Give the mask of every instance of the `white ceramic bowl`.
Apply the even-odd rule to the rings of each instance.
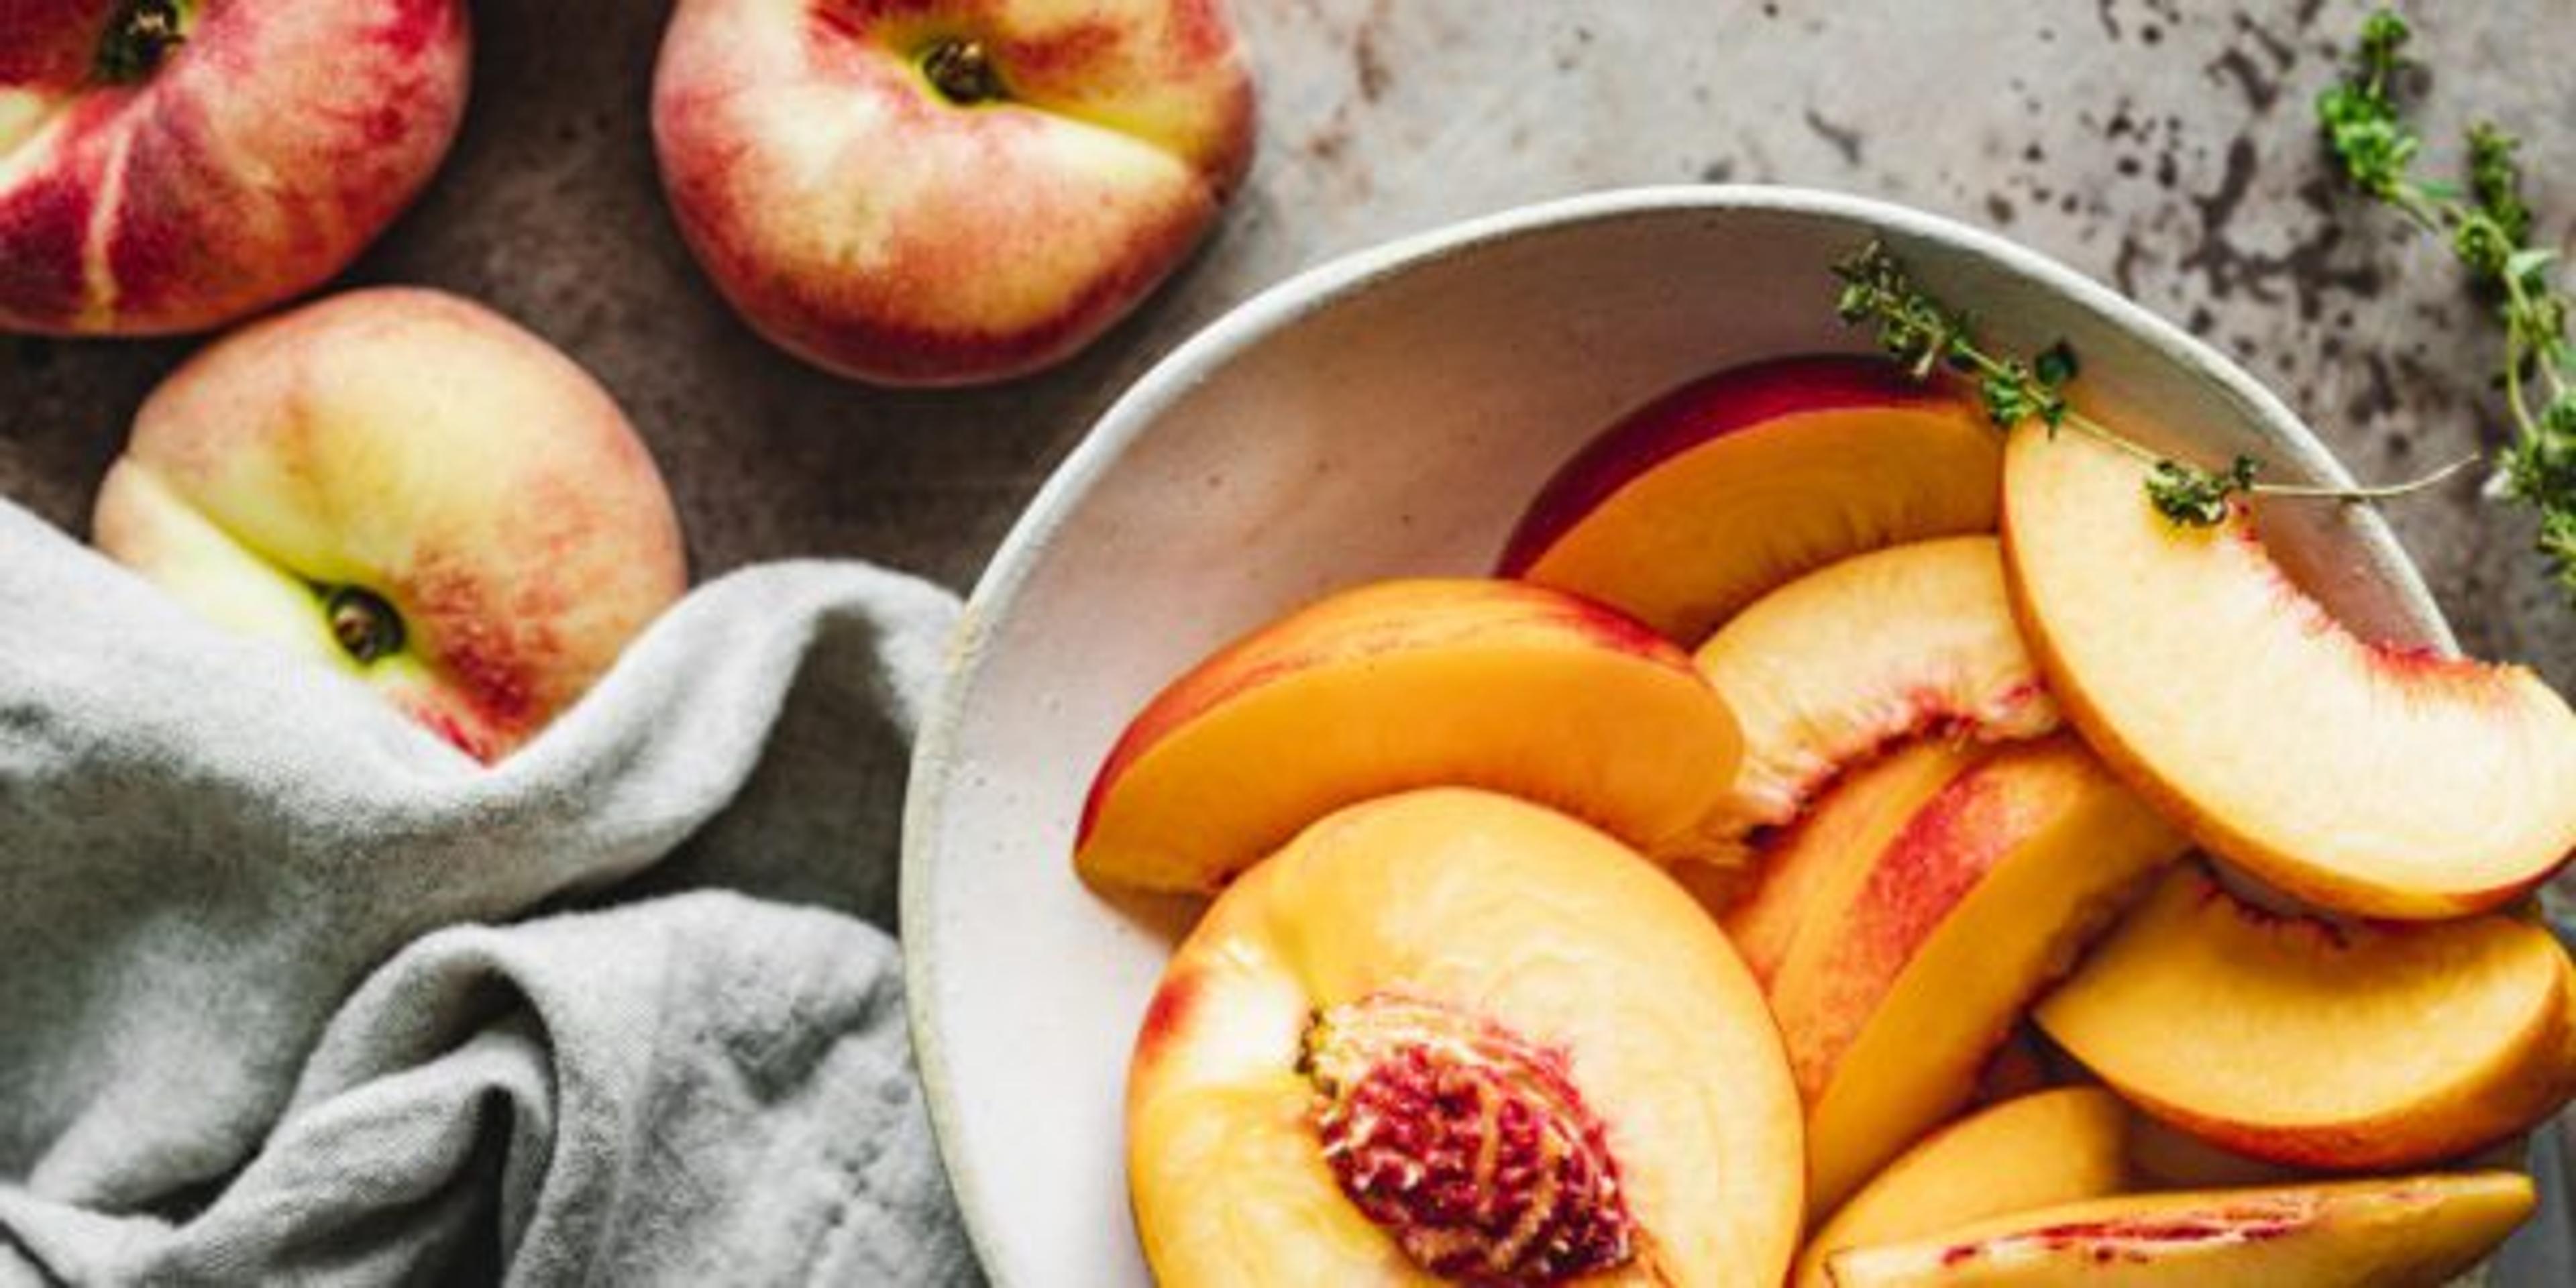
[[[902,921],[916,1050],[945,1157],[978,1251],[998,1284],[1111,1286],[1148,1283],[1131,1225],[1123,1167],[1122,1086],[1132,1036],[1183,918],[1114,906],[1078,883],[1069,859],[1078,813],[1093,770],[1127,719],[1161,684],[1223,640],[1329,589],[1392,573],[1487,571],[1526,499],[1569,453],[1617,415],[1686,378],[1757,357],[1869,345],[1835,320],[1828,264],[1881,235],[1943,296],[1974,311],[1991,335],[2021,347],[2070,338],[2085,361],[2078,398],[2093,409],[2149,409],[2169,444],[2213,461],[2245,449],[2278,472],[2342,481],[2343,473],[2289,411],[2225,358],[2095,282],[1988,233],[1909,210],[1845,196],[1776,188],[1695,187],[1618,191],[1513,211],[1411,238],[1309,271],[1238,308],[1171,354],[1118,402],[1044,489],[974,591],[950,683],[923,731],[913,770],[905,839]],[[2380,520],[2368,510],[2306,505],[2267,515],[2267,528],[2300,578],[2362,632],[2448,647],[2449,633]]]

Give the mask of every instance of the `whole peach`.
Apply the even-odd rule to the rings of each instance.
[[[469,23],[460,0],[12,0],[0,4],[0,330],[63,334],[156,334],[207,329],[311,290],[349,263],[424,187],[456,135],[468,89]]]
[[[623,647],[685,589],[682,543],[669,497],[651,457],[607,392],[561,352],[482,306],[431,290],[392,288],[345,293],[259,322],[218,340],[152,392],[95,505],[95,544],[219,625],[268,640],[360,679],[471,756],[494,761],[532,737],[607,671]]]
[[[1052,365],[1086,345],[1162,281],[1206,231],[1250,163],[1254,100],[1242,49],[1215,0],[1106,0],[1074,6],[1043,0],[681,0],[661,48],[652,117],[664,185],[684,239],[724,296],[765,337],[826,370],[890,385],[954,385],[1004,379]]]

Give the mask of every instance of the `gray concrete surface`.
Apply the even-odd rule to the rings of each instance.
[[[646,132],[645,95],[665,5],[485,0],[474,100],[462,145],[425,200],[351,274],[352,280],[432,282],[484,299],[547,334],[608,381],[652,442],[675,486],[699,574],[802,552],[867,556],[966,586],[1039,481],[1125,383],[1200,323],[1294,269],[1386,237],[1530,199],[1613,185],[1723,179],[1825,185],[1902,200],[1997,228],[2111,283],[2235,353],[2291,400],[2365,477],[2402,475],[2503,435],[2487,380],[2499,343],[2441,250],[2326,184],[2307,106],[2364,6],[2344,0],[2227,3],[1634,0],[1544,4],[1457,0],[1232,0],[1263,74],[1263,150],[1249,189],[1209,247],[1145,310],[1067,368],[1013,386],[962,393],[889,393],[827,379],[770,350],[734,320],[698,278],[661,207]],[[2476,5],[2417,5],[2437,165],[2455,158],[2458,125],[2489,115],[2529,135],[2545,230],[2563,241],[2576,215],[2576,66],[2567,57],[2567,0],[2490,0]],[[139,399],[191,344],[20,342],[0,342],[0,490],[74,528]],[[2561,688],[2576,687],[2576,624],[2526,552],[2529,524],[2461,483],[2390,511],[2473,650],[2539,662]]]

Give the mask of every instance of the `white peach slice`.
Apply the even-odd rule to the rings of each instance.
[[[1993,530],[2001,459],[1996,435],[1970,403],[1879,358],[1818,355],[1765,361],[1724,371],[1673,390],[1615,423],[1565,464],[1540,492],[1509,539],[1500,573],[1576,592],[1621,608],[1678,642],[1693,643],[1767,591],[1840,558],[1895,543]]]
[[[1776,1031],[1748,974],[1700,908],[1645,858],[1574,819],[1513,798],[1463,789],[1430,789],[1362,803],[1321,820],[1225,890],[1170,963],[1139,1032],[1127,1088],[1128,1170],[1136,1222],[1152,1272],[1164,1286],[1559,1283],[1777,1288],[1790,1263],[1802,1214],[1797,1104]]]
[[[1902,1241],[1995,1216],[2121,1193],[2127,1184],[2126,1145],[2133,1117],[2114,1094],[2097,1088],[2077,1087],[2040,1092],[1998,1104],[1940,1130],[1888,1165],[1836,1212],[1806,1243],[1792,1281],[1794,1288],[1831,1288],[1825,1264],[1831,1254],[1850,1248]]]
[[[2336,910],[2374,917],[2439,918],[2500,907],[2528,891],[2576,851],[2576,713],[2530,671],[2372,645],[2355,638],[2283,574],[2242,508],[2215,529],[2176,528],[2145,500],[2146,464],[2090,438],[2031,429],[2014,432],[2007,448],[2003,532],[2016,607],[2059,703],[2104,758],[2217,854],[2289,893]]]
[[[2150,1113],[2234,1152],[2299,1167],[2377,1170],[2433,1163],[2512,1135],[2549,1115],[2576,1090],[2576,1035],[2570,1028],[2571,968],[2567,955],[2545,927],[2502,913],[2437,924],[2341,925],[2265,911],[2232,897],[2196,869],[2176,872],[2035,1013],[2044,1030],[2121,1094]]]
[[[1768,594],[1717,631],[1699,650],[1694,660],[1737,715],[1746,747],[1728,802],[1696,830],[1688,857],[1740,864],[1753,834],[1793,822],[1824,783],[1893,742],[1920,735],[1955,740],[2000,740],[2040,736],[2056,728],[2060,719],[2014,622],[1996,539],[1980,535],[1911,543],[1842,560]]]
[[[1383,582],[1339,593],[1250,633],[1177,678],[1137,715],[1096,773],[1077,840],[1076,868],[1093,883],[1166,891],[1210,893],[1309,823],[1343,805],[1411,788],[1460,784],[1516,794],[1570,812],[1642,848],[1684,831],[1712,806],[1732,773],[1740,744],[1732,714],[1679,649],[1619,613],[1553,590],[1494,579],[1428,579]]]
[[[2434,1288],[2478,1262],[2530,1214],[2536,1201],[2529,1177],[2508,1172],[2386,1178],[2290,1187],[2129,1195],[2021,1213],[1923,1239],[1839,1253],[1828,1263],[1838,1288],[2053,1288],[2074,1283],[2093,1288]]]

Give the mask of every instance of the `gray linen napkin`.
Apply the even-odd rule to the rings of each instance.
[[[929,1137],[909,1059],[890,925],[899,803],[910,734],[938,673],[955,599],[927,583],[852,564],[793,563],[742,571],[699,588],[640,639],[592,695],[529,748],[491,771],[468,762],[350,681],[219,634],[40,520],[0,501],[0,1283],[950,1283],[976,1278]]]

